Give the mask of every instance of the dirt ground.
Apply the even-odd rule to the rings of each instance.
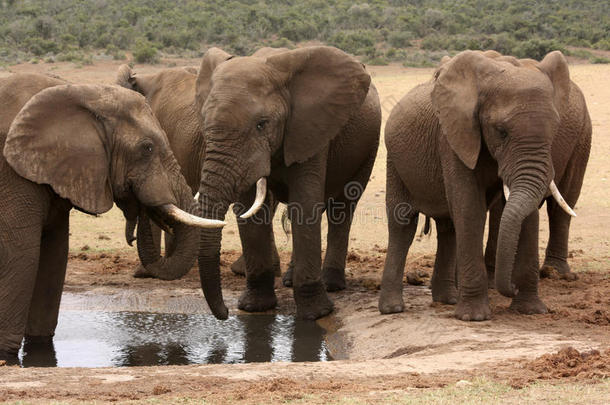
[[[572,282],[553,275],[540,281],[541,297],[551,310],[546,315],[522,316],[508,311],[509,300],[491,290],[492,320],[478,323],[465,323],[454,319],[452,306],[432,304],[428,285],[434,259],[436,235],[418,237],[407,258],[407,269],[423,285],[404,285],[405,313],[381,316],[376,308],[387,239],[385,212],[385,148],[381,146],[373,175],[359,206],[354,223],[347,268],[348,290],[332,294],[337,311],[319,322],[328,329],[327,345],[335,361],[325,363],[288,363],[83,369],[56,369],[0,367],[0,400],[36,402],[61,401],[143,401],[147,402],[266,403],[271,401],[294,403],[421,403],[432,401],[480,402],[483,398],[514,402],[514,395],[536,402],[563,399],[592,403],[606,403],[610,395],[610,193],[607,182],[610,177],[610,65],[571,65],[571,76],[585,94],[593,124],[593,146],[581,197],[575,209],[579,216],[572,221],[569,263],[580,278]],[[124,243],[122,214],[116,208],[98,218],[72,212],[71,249],[63,308],[170,312],[177,307],[186,312],[207,312],[195,269],[182,280],[168,282],[130,277],[137,263],[136,251]],[[432,70],[388,66],[369,68],[380,94],[385,121],[392,107],[410,88],[431,78]],[[72,64],[27,64],[10,67],[11,72],[49,72],[74,82],[112,83],[119,62],[100,61],[80,69]],[[223,287],[229,311],[237,313],[237,299],[246,282],[229,271],[228,266],[238,255],[239,243],[235,224],[230,218],[223,237]],[[294,313],[291,290],[281,287],[277,280],[278,313]],[[276,237],[284,265],[288,262],[290,242],[277,225]],[[548,232],[545,210],[541,213],[540,249],[542,258]],[[154,72],[165,66],[135,66],[135,72]],[[166,64],[197,65],[197,60],[167,60]],[[0,70],[0,77],[10,73]]]

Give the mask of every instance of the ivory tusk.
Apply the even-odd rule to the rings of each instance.
[[[505,184],[503,184],[503,189],[505,200],[508,201],[510,195],[510,191],[508,186]]]
[[[200,194],[201,193],[197,192],[194,197],[194,200],[197,201],[199,200]]]
[[[260,208],[263,204],[265,200],[267,191],[267,183],[266,178],[262,177],[257,181],[256,186],[256,196],[254,202],[248,211],[241,215],[240,218],[246,219],[251,217],[256,214],[256,213]]]
[[[157,207],[162,213],[170,217],[179,222],[184,224],[201,228],[218,228],[222,227],[226,225],[225,221],[216,220],[198,217],[182,210],[172,204],[166,204],[161,206]]]
[[[568,214],[573,217],[577,216],[575,212],[573,210],[567,203],[562,196],[555,183],[553,179],[549,186],[550,192],[551,190],[552,195],[560,207]]]

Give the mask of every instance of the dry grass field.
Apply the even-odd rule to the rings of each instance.
[[[584,92],[593,124],[593,143],[584,185],[571,228],[569,261],[580,280],[545,279],[541,283],[541,296],[551,309],[549,315],[517,316],[507,311],[509,300],[490,292],[493,320],[470,325],[453,319],[451,306],[433,305],[427,287],[405,286],[406,312],[382,317],[377,310],[377,297],[387,239],[385,212],[385,146],[381,145],[372,178],[360,203],[352,230],[348,270],[348,290],[332,295],[337,311],[320,323],[332,331],[328,337],[331,350],[335,337],[344,343],[335,352],[348,359],[324,363],[290,363],[136,368],[126,369],[22,369],[0,366],[0,399],[20,403],[132,401],[146,403],[317,403],[357,404],[380,403],[475,403],[497,401],[504,403],[607,403],[610,396],[610,192],[610,65],[573,64],[570,68],[571,77]],[[136,264],[135,248],[128,247],[123,238],[124,223],[121,212],[115,208],[100,217],[90,217],[73,210],[71,221],[71,254],[65,291],[112,297],[118,291],[131,291],[143,303],[148,296],[179,294],[201,296],[195,270],[179,281],[133,280],[130,275]],[[386,66],[368,68],[381,97],[384,123],[396,102],[414,86],[430,79],[433,70]],[[112,83],[119,62],[98,62],[81,68],[68,63],[16,65],[0,73],[0,77],[16,72],[50,73],[77,83]],[[227,265],[238,256],[239,244],[235,222],[228,217],[230,225],[225,228],[223,240],[223,285],[230,312],[237,313],[236,302],[245,282],[228,271]],[[407,270],[419,272],[425,280],[431,271],[436,243],[435,234],[416,238],[407,260]],[[290,291],[277,285],[280,312],[289,313],[295,310]],[[285,265],[289,256],[290,242],[277,223],[276,238]],[[544,209],[541,214],[540,249],[543,254],[549,232]],[[155,72],[165,66],[136,65],[135,72]],[[196,65],[198,60],[166,60],[173,65]],[[579,354],[563,350],[572,346]],[[132,310],[145,310],[133,303]]]

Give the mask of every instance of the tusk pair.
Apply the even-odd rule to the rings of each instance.
[[[562,196],[555,183],[553,179],[549,186],[550,192],[551,190],[552,195],[560,207],[568,214],[573,217],[577,216],[573,210],[567,203]],[[508,201],[510,195],[510,191],[507,185],[503,183],[503,190],[506,201]]]
[[[226,221],[215,220],[204,218],[199,217],[191,214],[180,209],[172,204],[167,204],[157,207],[159,211],[168,216],[179,222],[184,224],[201,228],[218,228],[222,227],[226,225]]]
[[[240,216],[240,218],[246,219],[251,217],[256,214],[263,204],[265,200],[267,192],[267,182],[264,176],[257,181],[256,186],[257,187],[255,200],[249,210]]]

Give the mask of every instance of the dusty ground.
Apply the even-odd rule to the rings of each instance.
[[[576,208],[579,217],[572,221],[570,264],[579,277],[574,283],[554,277],[541,281],[541,296],[552,311],[547,315],[521,316],[508,312],[508,300],[491,291],[493,320],[479,323],[464,323],[453,319],[451,306],[433,305],[427,285],[434,258],[435,235],[417,238],[407,258],[407,270],[419,274],[423,286],[405,285],[406,312],[382,317],[377,310],[378,291],[387,240],[384,207],[385,172],[385,149],[381,147],[373,176],[360,204],[354,225],[348,265],[348,290],[332,295],[338,311],[320,323],[331,330],[327,341],[334,358],[345,359],[328,363],[223,365],[117,369],[36,369],[0,368],[0,400],[18,401],[81,400],[156,400],[162,402],[191,401],[265,403],[269,400],[303,403],[386,403],[441,400],[479,403],[484,398],[514,402],[514,393],[535,402],[572,398],[575,402],[606,403],[610,390],[610,255],[609,243],[610,205],[608,182],[610,175],[610,65],[573,65],[570,74],[584,92],[593,122],[593,147],[581,197]],[[137,256],[123,241],[121,213],[115,209],[97,219],[74,212],[72,218],[71,256],[65,290],[69,293],[63,303],[65,309],[143,310],[201,312],[207,310],[201,295],[196,270],[180,281],[166,282],[130,278]],[[389,66],[370,69],[380,93],[385,120],[394,104],[413,86],[429,79],[432,70]],[[111,83],[119,63],[103,61],[79,69],[70,64],[18,65],[9,70],[53,73],[74,82]],[[230,274],[227,265],[238,256],[239,240],[233,223],[224,230],[223,283],[226,301],[233,314],[245,281]],[[278,285],[279,312],[288,313],[295,311],[291,291]],[[278,229],[277,238],[284,264],[288,259],[289,241]],[[541,250],[542,254],[548,233],[544,212],[541,223]],[[135,71],[152,72],[164,66],[136,66]],[[198,61],[178,60],[169,63],[196,65]]]

